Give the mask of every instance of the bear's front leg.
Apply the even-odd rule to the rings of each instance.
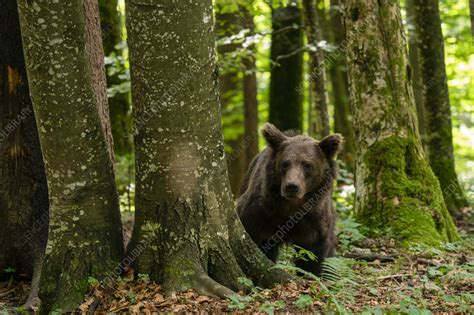
[[[307,260],[299,259],[294,262],[296,266],[304,270],[312,273],[319,277],[321,276],[322,270],[322,265],[325,258],[334,256],[335,252],[335,246],[334,237],[324,237],[321,241],[317,241],[311,245],[299,244],[295,244],[307,250],[312,252],[316,257],[316,261],[311,260],[308,258],[305,259]]]

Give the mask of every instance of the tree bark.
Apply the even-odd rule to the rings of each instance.
[[[303,36],[302,17],[296,1],[291,1],[289,6],[273,9],[272,14],[272,27],[273,31],[272,35],[271,58],[272,64],[270,86],[269,111],[269,121],[281,130],[287,130],[292,129],[302,131],[302,101],[303,57]]]
[[[411,70],[411,77],[414,93],[414,98],[417,110],[418,128],[424,148],[426,146],[426,125],[424,101],[423,92],[424,88],[421,76],[419,50],[416,38],[414,15],[414,7],[413,0],[407,0],[405,4],[408,33],[408,57]]]
[[[343,135],[344,139],[343,151],[339,155],[345,162],[349,169],[355,170],[355,159],[354,132],[352,126],[352,120],[349,103],[349,91],[346,65],[344,47],[345,39],[341,14],[341,5],[339,0],[331,0],[329,25],[327,35],[329,42],[335,46],[335,51],[328,53],[326,60],[329,71],[332,89],[332,93],[334,105],[334,131]]]
[[[356,173],[356,200],[355,209],[358,219],[371,229],[391,230],[403,244],[416,243],[437,244],[441,241],[452,241],[458,239],[456,229],[445,205],[439,184],[425,157],[416,127],[417,123],[413,93],[407,69],[407,52],[400,10],[398,1],[350,0],[345,5],[345,23],[348,40],[348,52],[347,57],[355,132],[358,151]]]
[[[455,171],[452,132],[451,114],[444,56],[444,41],[441,28],[441,23],[438,2],[434,0],[413,0],[417,39],[420,52],[420,61],[422,77],[424,88],[424,107],[426,111],[426,118],[427,134],[426,147],[431,166],[440,183],[446,204],[451,214],[456,215],[459,209],[469,205],[460,185]]]
[[[323,24],[318,19],[316,12],[316,0],[303,0],[303,9],[307,40],[310,46],[309,53],[310,88],[312,91],[312,103],[309,109],[314,112],[313,126],[309,126],[310,134],[315,137],[321,139],[329,135],[330,131],[329,113],[328,106],[328,97],[326,85],[326,68],[324,64],[324,52],[322,48],[318,47],[318,43],[322,40],[322,31],[321,27]]]
[[[131,122],[130,93],[118,93],[109,99],[109,107],[114,145],[114,152],[121,155],[131,153],[132,149],[132,138],[127,136],[131,127]],[[99,0],[100,16],[104,51],[106,56],[116,53],[115,54],[122,52],[114,47],[122,42],[121,17],[117,9],[118,0]],[[123,83],[118,74],[110,75],[108,71],[111,66],[107,66],[107,86],[109,87]]]
[[[138,247],[144,249],[133,265],[136,272],[149,274],[152,279],[162,283],[167,293],[192,287],[203,293],[225,296],[233,295],[233,290],[241,289],[237,278],[247,276],[262,286],[289,279],[286,275],[271,269],[272,264],[259,250],[244,230],[235,211],[227,176],[222,134],[214,37],[212,0],[187,2],[159,3],[142,0],[129,0],[127,4],[127,22],[129,37],[132,83],[132,97],[135,105],[135,144],[137,160],[137,211],[132,240],[127,250],[131,252]]]
[[[73,311],[82,301],[88,286],[88,277],[103,278],[117,266],[123,254],[123,247],[118,199],[115,187],[112,161],[113,153],[107,111],[106,88],[97,2],[93,0],[65,2],[61,1],[35,2],[19,0],[18,7],[31,95],[37,121],[48,181],[50,204],[50,216],[49,237],[46,249],[46,257],[41,276],[39,296],[42,302],[40,312],[46,314],[51,310],[60,309],[64,312]]]
[[[0,279],[7,275],[2,272],[8,268],[14,268],[16,278],[34,279],[33,288],[37,287],[43,257],[47,239],[48,219],[48,193],[43,161],[34,114],[29,93],[21,36],[16,0],[7,0],[0,3],[0,83],[0,261]],[[37,292],[33,289],[30,296],[29,302],[33,302]]]

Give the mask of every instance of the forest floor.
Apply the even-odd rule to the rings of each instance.
[[[445,312],[454,313],[474,313],[474,225],[468,221],[457,222],[463,241],[445,244],[439,248],[426,248],[417,246],[406,249],[400,249],[391,237],[358,240],[357,245],[347,243],[338,251],[343,254],[328,261],[325,275],[321,281],[317,278],[308,280],[304,285],[289,284],[276,286],[270,289],[262,289],[253,286],[249,279],[241,279],[243,284],[249,287],[247,294],[240,292],[240,297],[229,300],[223,300],[215,297],[200,295],[192,291],[183,292],[168,298],[164,296],[159,285],[150,281],[146,275],[133,276],[133,270],[129,270],[117,283],[114,290],[106,290],[97,285],[96,281],[91,281],[91,289],[80,308],[85,312],[92,308],[96,309],[97,314],[113,313],[192,312],[224,312],[247,313],[287,313],[322,312],[380,314],[389,312],[398,313],[420,314]],[[13,312],[26,298],[29,287],[28,283],[11,281],[0,283],[0,314]],[[132,222],[129,216],[125,221],[125,237],[129,238]],[[288,262],[281,262],[278,267],[290,272],[294,270]],[[298,254],[296,249],[289,254]]]

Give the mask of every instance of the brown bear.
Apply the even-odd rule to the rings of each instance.
[[[246,230],[254,241],[268,258],[275,261],[280,247],[284,244],[294,244],[312,252],[317,257],[317,261],[299,259],[295,262],[296,266],[320,276],[322,263],[325,257],[333,256],[335,252],[335,236],[334,232],[335,216],[331,198],[333,182],[335,178],[337,168],[334,159],[342,145],[343,139],[341,135],[337,134],[331,135],[319,141],[305,135],[283,133],[271,124],[266,124],[262,130],[262,134],[266,140],[268,147],[257,155],[251,163],[249,169],[244,178],[237,206],[237,211]]]

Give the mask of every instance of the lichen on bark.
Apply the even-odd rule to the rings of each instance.
[[[243,288],[237,279],[247,276],[252,277],[256,283],[272,284],[281,281],[290,281],[290,276],[270,268],[274,265],[263,255],[245,232],[236,213],[227,175],[221,126],[213,21],[212,1],[197,0],[159,4],[142,0],[132,0],[127,3],[127,20],[128,24],[133,98],[135,113],[135,143],[137,162],[137,209],[134,231],[128,252],[150,240],[151,242],[134,263],[135,271],[149,274],[152,279],[161,283],[166,293],[193,288],[203,293],[226,297]]]
[[[123,254],[123,244],[118,199],[114,178],[112,157],[113,153],[107,111],[104,70],[97,2],[92,0],[78,1],[36,1],[18,0],[18,7],[31,95],[37,122],[48,183],[50,206],[50,221],[46,257],[41,277],[39,295],[41,302],[40,313],[48,313],[59,308],[64,312],[74,311],[82,301],[88,286],[88,277],[103,278],[119,264]]]

